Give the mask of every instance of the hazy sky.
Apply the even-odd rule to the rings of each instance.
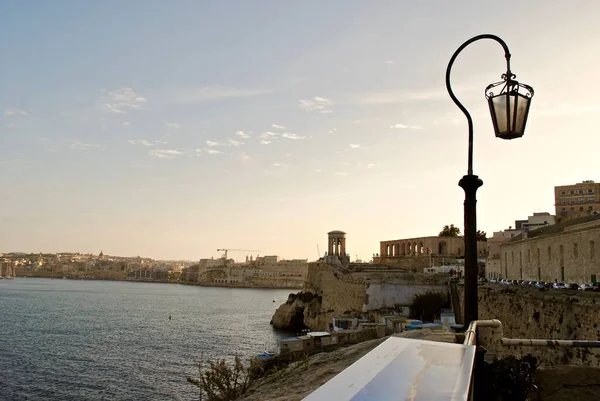
[[[465,50],[455,64],[452,83],[456,93],[474,115],[475,139],[474,170],[485,182],[478,194],[478,228],[491,233],[505,228],[536,211],[553,211],[553,186],[600,178],[597,69],[600,58],[600,3],[593,1],[266,1],[0,1],[0,251],[51,252],[71,251],[181,259],[219,256],[218,247],[248,249],[289,258],[314,258],[327,247],[327,231],[346,230],[348,252],[367,260],[379,250],[379,241],[437,234],[445,223],[463,226],[463,190],[456,184],[466,171],[467,131],[465,118],[445,92],[444,75],[449,58],[459,45],[476,34],[495,33],[508,42],[517,79],[534,87],[535,92],[525,137],[514,141],[495,140],[483,92],[486,85],[498,81],[505,67],[501,46],[491,41],[480,41]],[[230,253],[239,260],[247,253]]]

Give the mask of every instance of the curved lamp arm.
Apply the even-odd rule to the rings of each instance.
[[[509,80],[515,77],[511,72],[510,67],[510,60],[511,56],[508,47],[504,41],[496,35],[488,34],[482,34],[472,38],[463,43],[455,52],[451,58],[447,67],[446,74],[446,88],[451,98],[454,102],[465,115],[467,119],[469,134],[468,165],[468,175],[472,175],[473,171],[472,165],[473,163],[473,126],[472,119],[468,111],[456,97],[453,92],[450,83],[450,72],[456,58],[462,50],[472,43],[482,39],[491,39],[499,43],[503,47],[505,55],[507,68],[506,75],[502,77]]]

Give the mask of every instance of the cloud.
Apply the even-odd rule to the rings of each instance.
[[[386,64],[394,64],[394,61],[392,60],[388,60],[387,59]]]
[[[395,129],[402,129],[419,130],[423,130],[423,127],[418,125],[409,125],[399,124],[395,124],[391,126],[390,127],[390,128]]]
[[[185,88],[177,89],[169,92],[164,95],[164,98],[167,103],[173,103],[188,104],[207,101],[216,100],[235,98],[240,98],[256,96],[273,92],[273,90],[263,89],[246,89],[224,86],[205,86],[207,87]]]
[[[272,141],[266,140],[261,140],[260,143],[264,145],[267,145],[272,143]]]
[[[205,152],[209,154],[222,154],[224,153],[220,151],[215,149],[204,149],[204,153]]]
[[[278,129],[282,130],[286,128],[287,127],[280,125],[274,124],[273,123],[272,128],[277,129]]]
[[[175,150],[161,149],[157,149],[155,150],[151,150],[148,154],[152,156],[154,156],[160,159],[170,159],[172,158],[183,154],[182,152]]]
[[[330,130],[326,133],[330,134],[335,133],[337,130],[337,128],[334,128]]]
[[[218,146],[219,146],[219,143],[214,141],[207,140],[206,142],[207,146],[211,147]]]
[[[259,135],[260,136],[258,137],[263,139],[275,137],[279,135],[278,133],[270,132],[266,131],[268,132],[264,132]]]
[[[336,172],[333,174],[340,176],[346,176],[349,174],[346,172]]]
[[[281,136],[284,138],[296,140],[299,139],[303,139],[306,137],[288,133],[283,133]]]
[[[29,114],[25,111],[19,109],[13,108],[9,108],[4,111],[4,115],[8,117],[17,115],[28,116]]]
[[[281,167],[281,168],[285,167],[289,167],[290,165],[283,163],[278,162],[276,163],[271,164],[275,167]]]
[[[171,122],[165,122],[165,125],[167,129],[177,129],[181,128],[181,125],[177,123]]]
[[[132,124],[129,122],[124,122],[123,125],[125,126],[129,126]]]
[[[250,134],[243,131],[239,130],[240,131],[236,131],[236,135],[242,138],[246,139],[250,138]]]
[[[95,144],[91,143],[73,142],[69,147],[70,149],[81,150],[87,150],[95,148],[100,148],[100,145]]]
[[[316,173],[320,173],[323,171],[320,169],[315,169],[314,172]]]
[[[333,104],[330,99],[317,96],[313,98],[306,100],[305,99],[299,100],[298,105],[299,108],[307,112],[327,113],[331,113],[331,110],[327,107]]]
[[[375,167],[377,165],[373,163],[366,163],[358,162],[357,165],[359,168],[363,168],[370,169]]]
[[[128,140],[128,143],[136,145],[140,145],[148,147],[153,146],[153,143],[150,142],[145,140]]]
[[[166,141],[156,140],[155,139],[154,143],[159,144],[167,144],[167,143]]]
[[[120,114],[124,113],[128,110],[140,109],[140,104],[147,102],[147,99],[136,94],[131,87],[122,87],[113,92],[108,92],[108,96],[103,96],[101,99],[104,104],[104,109],[109,112]]]
[[[230,146],[240,146],[244,144],[244,142],[231,139],[228,139],[228,142]]]
[[[349,144],[348,146],[353,149],[361,148],[360,147],[361,145],[359,144]]]

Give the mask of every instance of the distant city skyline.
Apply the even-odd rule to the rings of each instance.
[[[379,251],[379,241],[435,235],[448,223],[463,228],[463,192],[457,182],[467,172],[467,121],[445,93],[444,72],[452,53],[467,39],[480,33],[492,33],[504,38],[512,53],[512,68],[518,79],[536,89],[524,138],[512,141],[495,140],[483,89],[505,72],[503,53],[497,43],[483,41],[466,49],[453,67],[453,88],[475,119],[474,171],[485,183],[478,193],[478,228],[491,235],[536,212],[554,212],[554,186],[599,179],[597,116],[600,107],[593,84],[596,71],[599,3],[543,1],[488,3],[458,2],[380,2],[377,7],[362,1],[250,2],[181,1],[57,2],[5,1],[0,6],[1,61],[0,66],[0,252],[74,252],[140,256],[166,260],[191,260],[220,256],[219,248],[255,249],[261,254],[314,260],[327,249],[327,231],[345,230],[349,255],[367,260]]]

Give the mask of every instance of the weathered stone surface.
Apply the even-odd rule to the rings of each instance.
[[[536,377],[539,387],[537,397],[530,397],[534,400],[545,401],[594,401],[600,399],[600,369],[581,366],[557,366],[553,367],[540,367],[536,373]]]
[[[287,301],[278,308],[272,318],[271,323],[275,328],[290,331],[298,332],[306,328],[305,316],[321,309],[321,297],[308,291],[303,291],[296,294],[290,294]]]
[[[301,400],[380,344],[389,337],[371,340],[329,352],[324,352],[311,356],[305,364],[294,364],[274,374],[259,380],[253,384],[248,393],[239,399],[247,401],[297,401]],[[441,342],[454,342],[454,335],[440,332],[421,330],[398,334],[397,336]]]
[[[493,284],[479,287],[479,319],[499,319],[503,325],[503,337],[508,338],[570,340],[582,340],[597,341],[600,337],[600,293],[594,292],[559,290],[539,290],[531,287],[509,286]],[[600,368],[600,348],[541,347],[491,346],[483,345],[491,351],[506,355],[510,354],[521,357],[529,353],[536,357],[542,366],[566,365],[585,365]],[[459,289],[459,299],[463,302],[462,291]],[[487,338],[479,338],[486,344]],[[482,330],[483,334],[488,330]]]

